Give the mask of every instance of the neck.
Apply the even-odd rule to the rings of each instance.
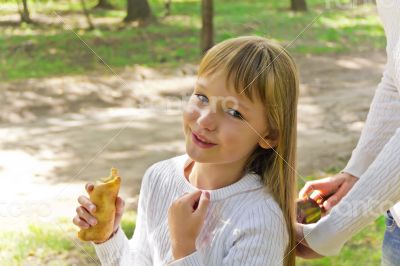
[[[222,188],[230,185],[236,182],[242,178],[244,174],[243,170],[245,161],[230,163],[224,164],[202,163],[197,162],[193,162],[189,165],[187,170],[188,174],[188,179],[191,184],[199,189],[208,190],[213,190]]]

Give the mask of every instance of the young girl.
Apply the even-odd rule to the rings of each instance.
[[[106,242],[93,244],[103,265],[294,265],[294,216],[295,189],[296,115],[298,92],[298,74],[293,60],[283,48],[261,37],[239,37],[222,42],[208,51],[200,63],[197,84],[183,113],[183,126],[186,142],[186,154],[156,163],[145,172],[142,183],[135,232],[130,241],[119,227],[124,201],[118,197],[115,231]],[[83,229],[96,224],[92,211],[95,207],[86,196],[80,196],[74,223]],[[87,190],[92,189],[93,185],[88,185]]]

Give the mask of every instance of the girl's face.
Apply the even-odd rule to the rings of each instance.
[[[195,161],[203,163],[244,163],[258,145],[265,148],[269,148],[270,143],[267,144],[261,137],[265,137],[267,133],[266,121],[264,107],[260,100],[256,99],[252,102],[246,97],[244,93],[240,94],[236,93],[233,88],[228,90],[225,83],[226,75],[222,72],[199,77],[193,93],[190,98],[183,112],[183,124],[186,142],[186,153]]]

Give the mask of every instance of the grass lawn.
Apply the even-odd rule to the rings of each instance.
[[[144,28],[139,28],[121,23],[125,13],[123,0],[110,1],[118,8],[110,11],[99,10],[91,12],[95,19],[115,19],[108,23],[103,23],[94,31],[85,31],[85,21],[81,14],[79,1],[46,1],[42,0],[31,3],[31,11],[33,19],[44,17],[51,24],[0,26],[0,80],[7,80],[89,73],[94,71],[109,74],[113,74],[103,63],[83,42],[89,46],[115,71],[125,66],[137,64],[161,68],[178,66],[187,63],[196,63],[200,60],[199,41],[201,22],[199,0],[172,1],[172,15],[164,18],[163,0],[149,0],[158,21]],[[245,1],[221,0],[215,2],[215,20],[216,42],[240,35],[259,35],[274,39],[285,45],[292,43],[288,49],[293,53],[302,54],[347,53],[383,48],[385,44],[384,34],[374,6],[366,5],[361,7],[327,6],[327,1],[319,0],[308,0],[309,13],[294,13],[288,10],[288,1],[273,1],[251,0]],[[2,0],[4,8],[0,10],[0,16],[14,14],[15,2]],[[53,24],[58,21],[64,21],[64,28]],[[96,0],[88,0],[89,7],[96,4]],[[74,20],[82,20],[81,27],[74,24]],[[310,24],[308,29],[299,36],[297,35]],[[315,23],[310,25],[317,16]]]
[[[92,245],[81,241],[76,236],[78,228],[71,223],[72,218],[60,218],[57,223],[30,224],[24,232],[6,231],[0,231],[0,265],[5,266],[28,265],[55,265],[59,266],[76,265],[100,265]],[[122,228],[129,239],[133,234],[136,216],[134,212],[125,212],[122,222]]]

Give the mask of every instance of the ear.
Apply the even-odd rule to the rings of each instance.
[[[260,138],[260,139],[258,143],[261,148],[265,149],[269,149],[274,148],[278,145],[278,141],[279,141],[278,137],[276,137],[272,138],[271,136],[272,134],[268,135],[263,138]]]

